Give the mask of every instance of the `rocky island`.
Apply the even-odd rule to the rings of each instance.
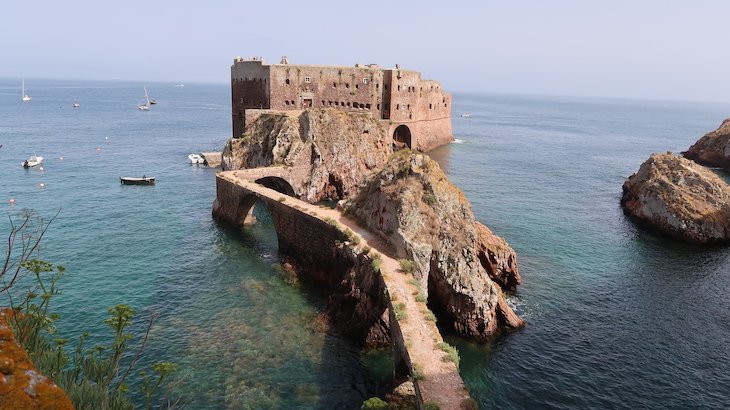
[[[704,135],[684,153],[685,157],[705,166],[725,168],[724,169],[730,171],[730,119],[725,119],[717,129]]]
[[[627,179],[623,186],[623,195],[620,201],[625,213],[638,222],[676,239],[694,243],[716,243],[730,241],[730,186],[711,170],[682,157],[668,153],[653,155],[641,165],[639,171]]]

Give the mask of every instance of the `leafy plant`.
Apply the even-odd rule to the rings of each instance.
[[[460,357],[457,349],[453,346],[446,342],[439,342],[438,347],[447,354],[446,359],[451,361],[455,363],[458,368],[460,361]]]
[[[412,273],[416,271],[417,267],[417,265],[415,261],[407,259],[400,259],[399,262],[401,271],[405,273]]]

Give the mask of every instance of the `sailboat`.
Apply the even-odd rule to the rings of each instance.
[[[149,99],[149,104],[151,105],[153,105],[157,104],[157,100],[155,99]]]
[[[145,97],[146,103],[142,104],[138,106],[138,109],[142,111],[146,111],[150,109],[150,102],[146,88],[146,85],[144,88],[145,93]]]
[[[22,80],[22,94],[21,92],[23,102],[27,102],[31,101],[32,97],[26,94],[24,84],[24,77]]]

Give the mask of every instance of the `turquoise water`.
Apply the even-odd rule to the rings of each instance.
[[[29,207],[47,218],[61,210],[46,237],[40,256],[68,267],[56,305],[61,313],[60,331],[72,337],[84,330],[102,332],[106,307],[125,302],[144,312],[161,312],[147,350],[153,360],[173,360],[181,365],[169,394],[192,408],[357,408],[362,400],[383,391],[389,369],[384,354],[363,354],[343,340],[326,335],[314,324],[327,299],[318,289],[298,283],[279,269],[275,235],[265,212],[258,215],[261,223],[240,233],[224,229],[211,220],[210,211],[215,192],[213,170],[186,164],[187,153],[220,149],[230,132],[229,88],[224,85],[145,84],[160,103],[147,113],[136,110],[143,97],[142,84],[37,80],[25,81],[33,101],[23,105],[18,98],[20,81],[0,80],[0,197],[0,231],[7,230],[7,217]],[[525,329],[480,346],[450,335],[462,354],[462,373],[471,392],[484,408],[730,407],[730,252],[723,248],[700,249],[659,239],[638,230],[624,218],[618,205],[622,183],[652,151],[681,151],[727,116],[727,106],[710,104],[459,94],[454,95],[454,131],[459,141],[432,153],[471,200],[477,216],[516,248],[524,281],[512,302],[529,323]],[[120,186],[119,175],[155,175],[157,186]],[[45,157],[44,171],[21,169],[20,162],[34,152]],[[469,119],[457,117],[462,111],[475,114]],[[75,98],[82,107],[70,108]]]

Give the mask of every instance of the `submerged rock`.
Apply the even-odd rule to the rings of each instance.
[[[726,242],[730,237],[730,186],[712,171],[687,159],[670,154],[654,154],[642,164],[638,172],[627,179],[623,186],[623,194],[621,202],[625,213],[636,220],[672,237],[689,242],[698,243]]]
[[[285,166],[293,171],[289,182],[302,199],[312,202],[328,199],[342,199],[356,192],[360,183],[385,164],[392,151],[392,143],[379,121],[366,113],[349,113],[327,108],[306,110],[297,116],[274,112],[263,114],[251,124],[241,138],[233,138],[227,142],[223,155],[223,170],[246,169],[271,166]]]
[[[502,290],[490,277],[497,279],[511,290],[519,281],[514,252],[504,241],[475,220],[471,206],[461,191],[452,184],[437,164],[426,155],[404,150],[394,155],[378,174],[374,176],[358,194],[344,205],[346,210],[371,230],[381,235],[394,247],[398,257],[414,260],[417,266],[414,277],[419,280],[424,293],[428,295],[429,304],[444,312],[455,329],[463,335],[483,340],[501,329],[518,327],[525,324],[506,303]]]
[[[721,167],[730,171],[730,118],[723,121],[721,125],[715,130],[706,134],[694,144],[684,154],[685,157],[703,165],[715,167]]]

